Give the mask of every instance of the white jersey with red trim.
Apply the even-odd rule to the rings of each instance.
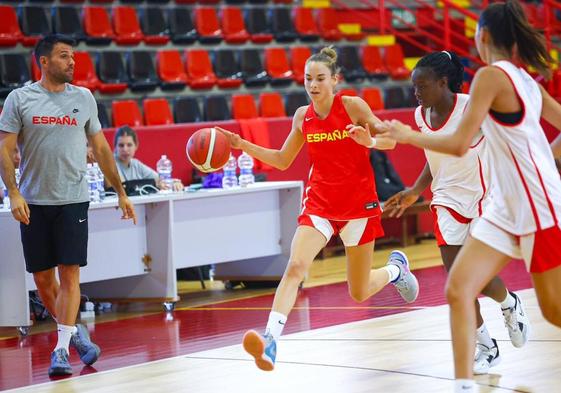
[[[432,177],[431,190],[433,194],[431,205],[441,205],[452,209],[465,218],[473,218],[481,216],[484,196],[486,192],[487,166],[483,164],[482,152],[486,143],[481,132],[474,139],[472,146],[464,156],[457,157],[428,150],[425,153]],[[420,106],[416,108],[415,119],[418,127],[423,134],[432,135],[453,134],[457,129],[470,97],[465,94],[455,94],[454,107],[448,118],[438,129],[431,126],[430,115],[431,108],[424,109]]]
[[[561,211],[561,180],[555,165],[553,154],[540,123],[543,99],[538,85],[526,71],[507,61],[500,61],[492,64],[506,73],[514,87],[523,108],[522,119],[516,124],[504,124],[495,119],[490,111],[481,127],[486,138],[491,177],[490,200],[482,216],[504,230],[514,235],[524,235],[558,225],[558,218]]]

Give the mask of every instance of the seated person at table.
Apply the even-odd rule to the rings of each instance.
[[[123,126],[117,129],[114,140],[116,164],[122,181],[126,181],[146,179],[154,179],[159,189],[169,189],[168,185],[160,179],[158,173],[134,157],[135,153],[139,146],[138,137],[135,131],[128,126]],[[173,186],[173,191],[181,191],[184,187],[180,180],[174,179]]]

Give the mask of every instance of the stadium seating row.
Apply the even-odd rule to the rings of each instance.
[[[102,6],[86,5],[82,7],[66,6],[47,7],[39,5],[23,5],[16,8],[9,5],[0,6],[0,46],[11,46],[21,43],[26,46],[33,46],[41,36],[51,32],[64,33],[76,39],[94,45],[110,44],[113,40],[117,45],[136,45],[143,41],[149,45],[162,45],[170,41],[177,44],[191,44],[198,40],[201,44],[215,44],[224,41],[230,44],[241,44],[250,41],[254,43],[268,43],[274,40],[278,42],[292,42],[298,39],[302,41],[316,41],[320,39],[335,41],[345,38],[358,41],[364,37],[362,33],[344,34],[339,29],[335,9],[327,8],[316,10],[300,7],[248,7],[244,9],[236,6],[224,6],[219,11],[215,8],[202,6],[194,8],[182,7],[166,8],[154,6],[138,7],[122,5],[107,8]]]
[[[102,51],[91,57],[89,52],[75,51],[75,74],[73,83],[104,94],[123,93],[128,87],[134,92],[152,91],[158,86],[163,90],[181,90],[187,85],[192,89],[209,89],[216,85],[220,88],[237,88],[244,84],[249,87],[262,87],[268,84],[272,86],[288,86],[294,81],[301,84],[304,82],[304,63],[313,52],[307,47],[291,46],[288,52],[283,47],[268,47],[261,49],[244,49],[237,51],[229,49],[218,49],[209,53],[206,49],[187,49],[183,54],[178,50],[162,50],[155,52],[143,50],[130,51],[124,55],[118,51]],[[338,48],[342,74],[345,80],[352,83],[366,78],[375,79],[384,79],[389,76],[394,79],[407,79],[410,73],[404,64],[403,54],[399,44],[382,49],[374,46],[343,46]],[[40,79],[40,72],[33,57],[18,53],[7,53],[0,56],[0,98],[5,96],[13,89],[21,86],[31,79],[36,80]],[[31,78],[28,65],[31,64]]]
[[[201,99],[195,96],[180,96],[170,100],[163,98],[146,98],[140,104],[135,100],[125,100],[98,103],[100,121],[104,128],[115,127],[127,124],[132,126],[153,125],[165,125],[179,123],[189,123],[205,121],[241,120],[262,117],[267,118],[292,116],[298,107],[308,104],[308,98],[304,90],[287,92],[284,96],[278,92],[260,92],[257,102],[252,94],[239,94],[227,95],[215,94],[207,96]],[[381,110],[385,108],[395,108],[410,107],[416,105],[412,89],[399,86],[386,88],[383,94],[377,87],[365,87],[360,92],[351,88],[340,89],[341,94],[351,96],[361,96],[369,105],[373,111]]]

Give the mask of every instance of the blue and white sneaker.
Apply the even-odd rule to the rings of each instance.
[[[51,364],[47,374],[51,377],[58,376],[71,375],[73,371],[68,359],[69,357],[68,352],[64,348],[60,348],[52,352],[51,357]]]
[[[396,288],[401,297],[408,303],[415,301],[419,293],[419,286],[418,281],[409,268],[409,263],[407,257],[403,252],[396,250],[391,252],[388,260],[387,265],[395,265],[400,269],[400,273],[398,277],[391,282]]]
[[[77,331],[71,337],[70,344],[75,348],[79,355],[82,362],[87,365],[91,365],[96,362],[101,352],[99,347],[91,341],[89,333],[87,329],[84,325],[78,324],[76,325]]]
[[[266,333],[264,336],[253,330],[248,330],[243,337],[243,346],[246,352],[253,356],[256,364],[259,369],[266,371],[272,371],[274,368],[276,356],[276,342],[271,334]]]

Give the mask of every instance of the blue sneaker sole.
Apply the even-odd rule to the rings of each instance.
[[[95,344],[92,343],[92,348],[89,349],[87,353],[80,357],[81,361],[86,365],[91,365],[95,363],[98,359],[101,352],[100,347]]]
[[[243,341],[243,346],[246,352],[253,356],[256,364],[259,369],[266,371],[272,371],[274,368],[274,363],[264,357],[265,351],[265,342],[259,333],[253,330],[250,330],[244,334]]]
[[[49,368],[48,373],[49,377],[59,376],[72,375],[72,368],[66,367],[51,367],[53,368]]]

